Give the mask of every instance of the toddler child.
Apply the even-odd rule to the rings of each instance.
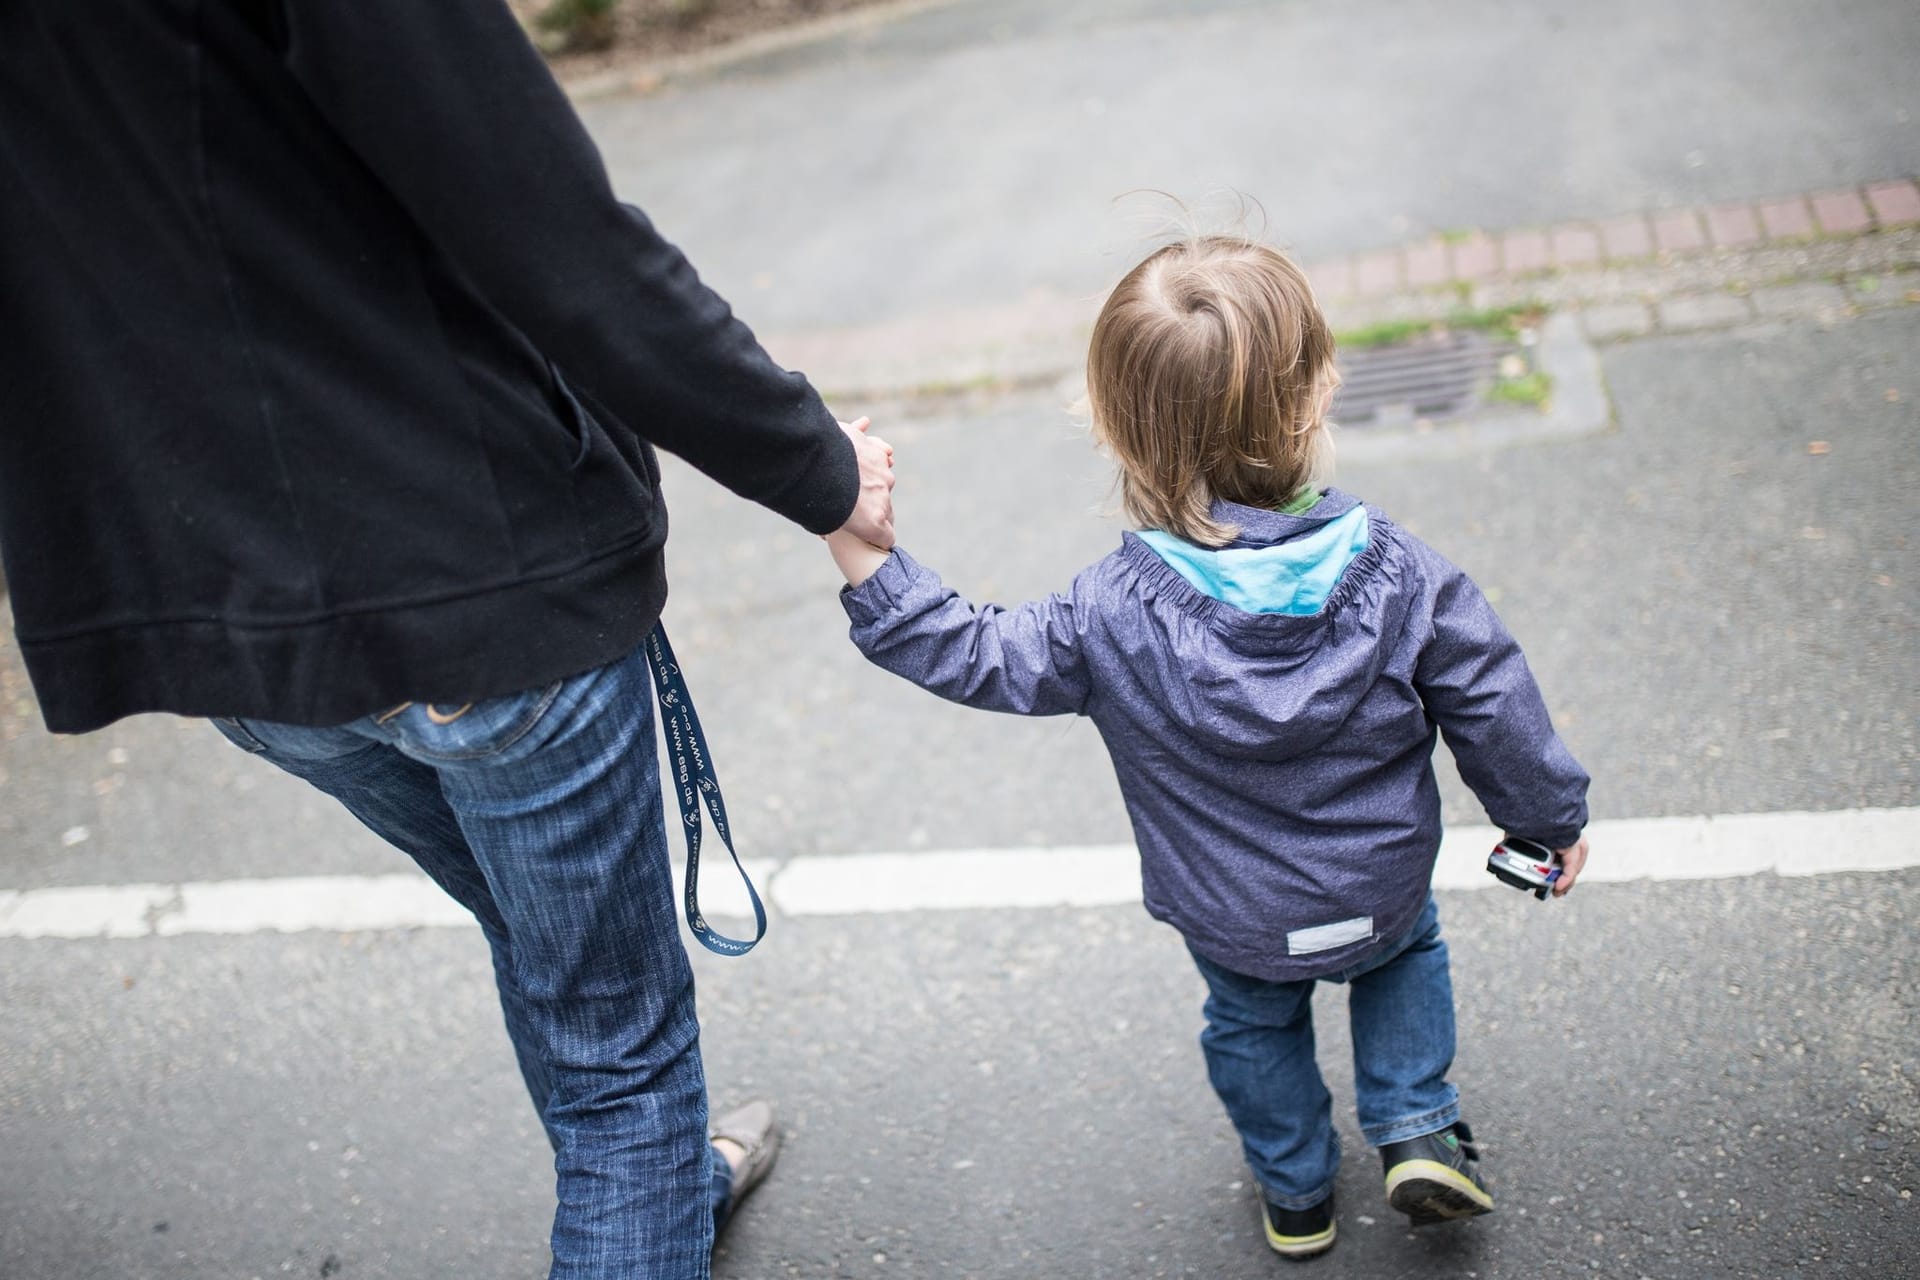
[[[1279,1254],[1304,1258],[1332,1247],[1338,1142],[1314,1051],[1310,998],[1318,980],[1348,984],[1359,1127],[1384,1158],[1388,1201],[1418,1225],[1489,1212],[1494,1205],[1448,1074],[1456,1040],[1448,963],[1429,886],[1442,828],[1431,757],[1437,729],[1495,824],[1558,849],[1565,869],[1553,893],[1571,890],[1584,862],[1587,776],[1558,738],[1520,650],[1468,576],[1374,509],[1317,481],[1331,452],[1324,417],[1335,382],[1333,338],[1301,270],[1278,251],[1237,237],[1207,236],[1161,248],[1132,270],[1106,300],[1093,332],[1087,370],[1093,435],[1117,463],[1122,506],[1139,529],[1058,595],[1011,609],[967,604],[910,556],[837,535],[829,543],[849,585],[842,595],[855,642],[873,662],[957,703],[1026,715],[1086,714],[1108,747],[1139,848],[1146,909],[1179,930],[1210,990],[1201,1042],[1209,1072],[1262,1191],[1265,1238]]]

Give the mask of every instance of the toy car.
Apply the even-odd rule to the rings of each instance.
[[[1555,852],[1540,842],[1507,835],[1494,849],[1488,859],[1487,870],[1504,883],[1534,893],[1541,901],[1548,897],[1551,886],[1560,878],[1562,870]]]

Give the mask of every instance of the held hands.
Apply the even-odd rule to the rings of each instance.
[[[1573,846],[1555,851],[1561,865],[1561,874],[1550,891],[1554,897],[1563,897],[1570,892],[1584,867],[1588,856],[1588,840],[1583,834]]]
[[[854,511],[840,530],[883,550],[890,549],[894,542],[893,515],[891,493],[894,484],[892,448],[880,439],[866,435],[871,420],[863,416],[851,424],[843,422],[839,424],[853,443],[859,465],[860,487]]]
[[[825,537],[831,552],[848,585],[859,586],[885,562],[894,539],[891,493],[894,484],[893,449],[882,440],[866,435],[871,420],[863,417],[852,423],[840,423],[854,443],[859,460],[861,488],[854,512],[840,529]]]

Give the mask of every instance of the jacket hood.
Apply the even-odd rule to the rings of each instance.
[[[1120,554],[1135,571],[1160,652],[1179,655],[1175,663],[1142,662],[1134,669],[1150,699],[1216,753],[1280,762],[1322,749],[1377,681],[1395,646],[1378,642],[1404,626],[1408,594],[1389,590],[1399,575],[1398,533],[1388,520],[1337,489],[1330,489],[1308,513],[1292,516],[1216,500],[1212,518],[1238,526],[1240,535],[1224,549],[1203,548],[1155,531],[1125,535]]]

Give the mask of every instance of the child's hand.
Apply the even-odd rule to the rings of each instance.
[[[1561,874],[1551,890],[1553,897],[1563,897],[1572,889],[1587,860],[1588,852],[1588,842],[1584,834],[1573,846],[1555,851],[1561,864]]]
[[[889,552],[878,547],[843,529],[824,536],[837,566],[849,585],[857,587],[871,577],[888,558]]]

